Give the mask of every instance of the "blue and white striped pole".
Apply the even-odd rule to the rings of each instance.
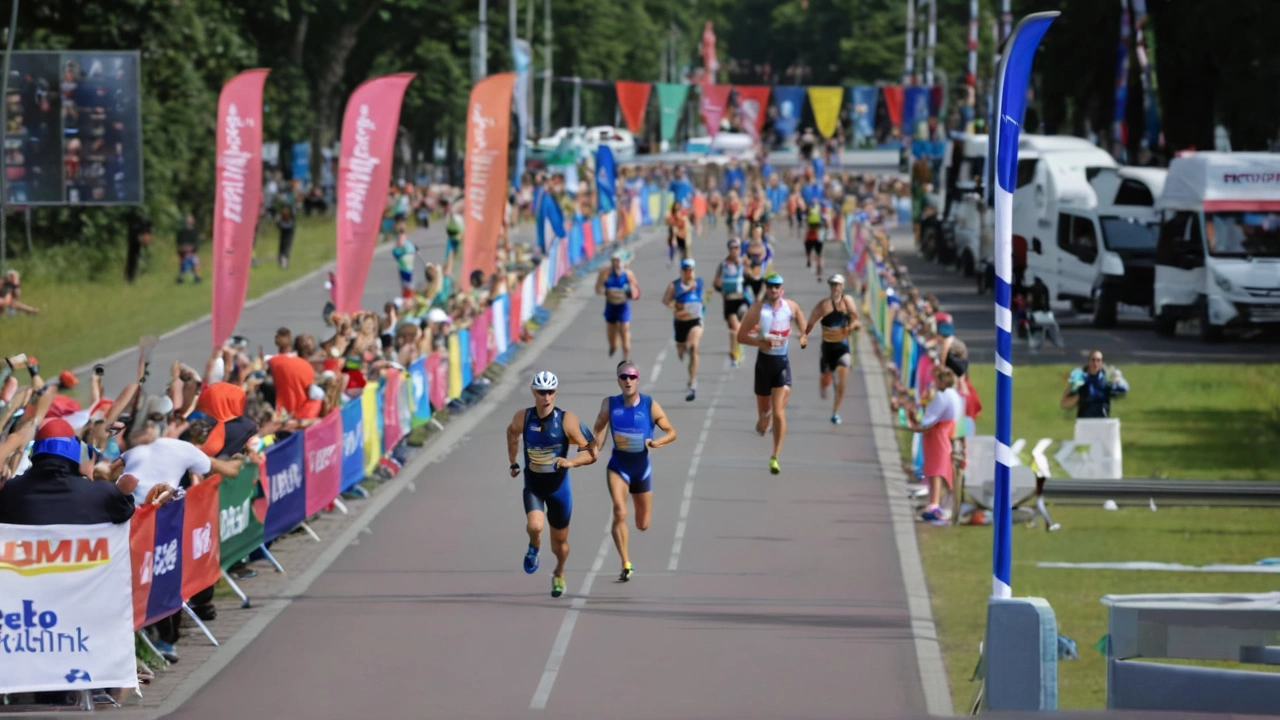
[[[1049,26],[1060,13],[1055,11],[1029,15],[1020,22],[1006,42],[997,72],[996,97],[997,116],[989,135],[995,175],[994,200],[995,264],[996,398],[995,506],[992,597],[1011,598],[1011,549],[1012,517],[1010,488],[1012,399],[1012,317],[1011,310],[1012,270],[1012,200],[1016,186],[1019,134],[1024,115],[1029,77],[1036,50]]]

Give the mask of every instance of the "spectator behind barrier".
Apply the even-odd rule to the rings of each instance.
[[[24,473],[0,486],[0,522],[21,525],[127,523],[136,509],[132,494],[138,480],[127,474],[114,483],[96,482],[88,478],[92,470],[91,449],[77,438],[71,425],[63,419],[55,418],[44,422],[35,434],[30,468]]]
[[[203,377],[190,366],[176,362],[157,393],[146,393],[153,338],[143,339],[137,373],[113,400],[103,397],[104,368],[96,366],[90,388],[91,402],[87,410],[63,391],[74,389],[77,379],[67,371],[47,384],[39,375],[37,360],[18,356],[0,367],[0,522],[20,524],[128,522],[138,504],[161,504],[180,498],[184,489],[213,473],[234,477],[245,462],[262,463],[264,448],[340,409],[371,383],[377,385],[387,372],[399,372],[427,354],[447,352],[449,336],[468,326],[500,296],[519,292],[528,273],[537,267],[540,255],[529,261],[527,248],[512,244],[505,233],[495,268],[481,269],[460,289],[449,267],[426,263],[428,286],[383,306],[383,312],[324,313],[333,336],[321,342],[283,326],[276,335],[276,354],[250,353],[248,338],[236,336],[210,353]],[[163,656],[174,662],[183,616],[180,612],[144,629]],[[409,207],[438,207],[442,219],[457,189],[433,186],[424,195],[412,184],[396,197],[402,211],[404,195],[409,195]],[[285,209],[300,212],[300,189],[276,183],[265,191],[264,216],[279,217]],[[193,228],[186,222],[183,271],[195,274]],[[595,207],[594,175],[580,171],[586,181],[577,194],[587,211]],[[189,600],[197,616],[212,620],[211,593],[205,591]],[[549,182],[560,202],[573,202],[565,191],[563,175]],[[259,558],[253,555],[231,567],[230,574],[243,579],[246,564]],[[32,386],[23,388],[11,372],[27,367]],[[389,454],[402,461],[403,444]],[[16,300],[14,289],[6,289],[5,300]]]

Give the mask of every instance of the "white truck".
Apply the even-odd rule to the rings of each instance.
[[[1219,340],[1225,329],[1280,325],[1280,155],[1265,153],[1194,152],[1171,161],[1168,178],[1156,205],[1161,221],[1156,254],[1154,315],[1158,334],[1172,336],[1180,320],[1197,318],[1203,342]]]
[[[1088,314],[1096,327],[1114,326],[1120,306],[1141,307],[1150,314],[1153,304],[1154,266],[1158,218],[1153,205],[1163,190],[1167,170],[1155,168],[1122,167],[1105,151],[1080,138],[1032,136],[1021,142],[1017,184],[1013,206],[1013,231],[1016,246],[1026,245],[1025,283],[1029,286],[1037,276],[1046,284],[1051,300],[1068,302],[1076,312]]]
[[[1138,307],[1150,314],[1153,305],[1154,267],[1158,221],[1153,202],[1163,189],[1166,170],[1155,168],[1118,167],[1059,174],[1053,199],[1047,202],[1048,216],[1019,211],[1020,200],[1015,196],[1014,235],[1027,245],[1025,280],[1028,285],[1038,276],[1047,286],[1051,300],[1069,302],[1076,312],[1088,314],[1096,327],[1114,327],[1120,305]]]
[[[993,214],[985,202],[984,191],[988,145],[988,135],[955,134],[949,141],[938,177],[929,200],[937,213],[922,220],[918,243],[925,256],[943,264],[957,266],[966,277],[971,276],[984,258],[992,253],[993,231]]]

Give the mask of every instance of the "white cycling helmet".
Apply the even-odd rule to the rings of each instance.
[[[556,375],[547,371],[543,371],[536,374],[533,379],[531,386],[533,390],[555,390],[558,386],[558,379]]]

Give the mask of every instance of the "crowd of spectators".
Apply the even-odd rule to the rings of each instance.
[[[381,240],[394,243],[401,270],[409,266],[409,278],[401,277],[401,292],[378,308],[345,315],[326,308],[324,331],[315,335],[280,326],[271,350],[251,350],[249,338],[235,336],[209,354],[201,367],[179,361],[164,369],[150,365],[155,338],[143,338],[135,375],[110,379],[101,365],[84,379],[66,370],[46,379],[36,357],[10,356],[0,370],[0,523],[25,524],[128,522],[139,506],[171,502],[211,475],[234,476],[245,463],[261,463],[266,448],[336,412],[365,387],[431,353],[446,353],[449,335],[470,325],[499,296],[518,291],[523,277],[541,261],[542,253],[530,234],[513,232],[534,205],[513,192],[501,225],[494,269],[458,278],[460,240],[464,226],[460,192],[448,186],[395,183],[386,206],[390,228]],[[784,178],[788,186],[843,211],[864,213],[868,222],[882,224],[896,220],[894,187],[876,178],[834,172],[821,184],[810,173]],[[549,193],[567,219],[592,216],[599,205],[593,174],[582,167],[576,187],[570,187],[562,173],[535,172],[523,183],[533,193]],[[778,197],[779,177],[766,166],[733,163],[703,169],[696,180],[755,198]],[[618,185],[624,198],[646,183],[682,193],[685,171],[660,164],[621,167]],[[421,275],[416,270],[421,253],[409,238],[409,222],[424,226],[443,219],[448,240],[441,263],[423,260]],[[307,213],[310,196],[277,182],[264,202],[264,215],[278,222],[293,212]],[[151,643],[168,660],[177,661],[184,619],[178,613],[143,629]],[[188,601],[196,616],[207,622],[217,618],[210,587]],[[254,553],[229,571],[237,581],[255,576],[254,563],[264,558]],[[403,442],[378,474],[387,477],[405,460]],[[103,391],[106,381],[125,384],[113,398]],[[138,676],[145,683],[153,676],[142,666]]]
[[[46,379],[35,356],[12,355],[0,367],[0,522],[20,525],[126,523],[140,506],[171,502],[211,475],[235,476],[245,463],[261,463],[266,448],[336,412],[387,373],[401,373],[417,359],[431,353],[446,353],[449,335],[470,325],[496,298],[519,289],[524,276],[542,259],[530,233],[513,232],[522,217],[519,195],[513,193],[501,225],[495,268],[458,278],[460,240],[464,225],[460,190],[444,185],[418,186],[398,180],[389,193],[383,242],[394,242],[400,267],[410,269],[399,294],[378,308],[344,315],[326,307],[324,331],[316,335],[280,326],[270,351],[250,349],[250,339],[236,335],[212,351],[200,368],[179,361],[158,374],[149,361],[157,339],[148,336],[140,345],[136,377],[107,378],[105,366],[95,366],[85,389],[70,370]],[[571,213],[592,214],[597,206],[593,182],[565,188],[563,176],[540,174],[529,178]],[[295,183],[269,182],[262,217],[280,223],[296,212],[306,213],[310,200]],[[443,219],[448,240],[440,263],[423,260],[421,276],[414,271],[422,255],[409,238],[409,221],[424,229],[433,219]],[[170,662],[177,661],[184,620],[180,612],[143,629],[152,645]],[[211,587],[188,601],[196,616],[207,622],[216,619]],[[257,575],[252,565],[266,556],[256,552],[229,570],[237,581]],[[393,474],[406,459],[403,441],[377,473],[384,478]],[[183,271],[194,274],[194,239],[181,244]],[[5,296],[8,309],[19,309],[16,275]],[[105,395],[104,381],[125,382],[114,398]],[[154,676],[141,664],[138,675],[144,684]]]

